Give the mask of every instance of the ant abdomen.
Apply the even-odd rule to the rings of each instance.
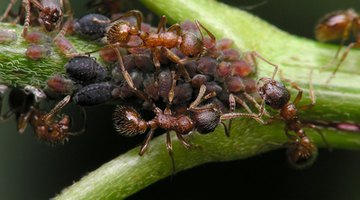
[[[209,107],[211,108],[199,108],[199,109],[192,112],[192,118],[196,124],[196,131],[202,134],[206,134],[212,132],[213,132],[220,122],[221,113],[218,109],[214,107]]]
[[[316,159],[318,154],[318,150],[317,149],[307,137],[302,138],[304,139],[297,139],[297,141],[289,142],[287,145],[288,147],[286,152],[288,161],[291,166],[297,169],[302,169],[307,167],[313,164]]]
[[[113,115],[114,125],[115,128],[118,133],[122,135],[129,136],[133,136],[139,134],[145,133],[147,129],[147,125],[146,121],[143,120],[138,112],[134,109],[132,107],[118,106],[115,110]]]
[[[284,105],[288,103],[290,99],[290,93],[282,83],[268,78],[263,78],[259,80],[260,85],[258,87],[261,98],[265,100],[265,103],[274,109],[281,109]]]

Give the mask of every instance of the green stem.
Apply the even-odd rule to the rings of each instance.
[[[159,14],[164,14],[170,18],[173,23],[188,19],[192,20],[197,19],[219,38],[227,37],[234,40],[236,47],[245,50],[255,50],[272,62],[280,65],[281,69],[286,77],[300,84],[304,89],[308,89],[310,67],[314,69],[313,80],[317,98],[317,105],[311,110],[301,113],[301,117],[308,120],[339,121],[349,121],[360,124],[359,102],[360,98],[360,87],[358,83],[360,79],[357,72],[357,67],[360,63],[360,51],[352,50],[340,71],[330,85],[325,84],[326,79],[331,75],[331,69],[320,71],[321,67],[327,64],[333,57],[336,51],[336,46],[328,45],[290,35],[247,13],[214,1],[202,0],[191,1],[171,0],[162,1],[158,0],[143,0],[141,1],[151,9]],[[137,147],[107,163],[60,193],[55,199],[122,199],[161,179],[171,175],[171,163],[165,147],[165,138],[164,135],[155,138],[150,144],[149,151],[141,157],[137,155],[139,148]],[[252,120],[239,119],[234,121],[230,139],[225,137],[221,125],[217,128],[215,132],[207,135],[191,134],[187,139],[197,147],[187,151],[173,136],[176,167],[178,172],[205,163],[241,159],[279,148],[286,142],[286,137],[283,133],[283,123],[277,123],[267,126],[261,126]],[[32,71],[33,77],[38,84],[43,83],[50,74],[40,71],[43,62],[35,62],[37,66],[27,67],[29,61],[24,58],[21,48],[22,42],[18,42],[10,46],[0,45],[0,54],[1,64],[8,66],[10,61],[3,61],[4,54],[13,55],[12,63],[16,62]],[[333,148],[360,149],[360,135],[326,129],[322,131]],[[17,75],[9,73],[10,68],[1,67],[0,72],[7,75],[2,77],[2,82],[16,84],[18,80]],[[259,61],[258,71],[260,76],[271,76],[273,68]],[[62,71],[63,58],[53,56],[48,62],[60,64],[59,68],[49,67],[47,69],[53,73]],[[318,146],[324,146],[319,136],[313,130],[306,130]],[[303,104],[309,103],[309,96],[305,93]],[[21,84],[30,84],[35,81],[27,79]],[[14,48],[17,44],[20,48]]]

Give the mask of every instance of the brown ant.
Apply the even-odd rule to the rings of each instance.
[[[156,33],[142,31],[141,26],[143,18],[142,13],[136,10],[132,10],[117,18],[110,26],[106,34],[106,38],[109,46],[113,47],[117,55],[120,69],[126,81],[131,88],[136,89],[131,78],[125,68],[120,52],[116,47],[124,47],[128,48],[132,47],[141,48],[149,48],[153,53],[153,61],[158,73],[160,69],[160,60],[161,53],[165,53],[168,58],[179,65],[180,71],[184,74],[186,79],[190,82],[190,78],[184,66],[185,63],[194,58],[187,58],[181,59],[169,49],[178,47],[183,54],[189,57],[200,57],[205,54],[207,49],[215,45],[215,38],[212,33],[205,28],[201,23],[196,20],[195,23],[201,35],[202,39],[200,40],[194,33],[188,32],[183,33],[179,24],[173,24],[167,31],[165,27],[166,23],[166,17],[162,16],[157,29]],[[138,36],[142,41],[142,45],[132,46],[126,45],[130,40],[131,36]],[[204,29],[211,38],[211,46],[206,48],[204,44],[204,37],[200,29],[200,27]],[[136,25],[132,25],[127,21],[121,19],[128,17],[136,17]],[[102,22],[100,20],[99,23],[109,23],[106,21]]]
[[[206,86],[202,85],[196,99],[190,105],[188,109],[190,115],[184,114],[180,114],[174,115],[169,107],[166,107],[164,111],[153,104],[155,116],[152,120],[148,121],[143,120],[138,112],[134,109],[130,107],[118,106],[115,111],[113,116],[114,120],[114,125],[116,129],[121,135],[132,136],[145,133],[149,129],[150,129],[140,149],[139,155],[142,156],[148,148],[149,143],[153,136],[155,130],[159,128],[166,131],[166,145],[173,164],[173,171],[175,171],[175,164],[173,156],[172,141],[171,143],[170,131],[174,131],[178,139],[186,148],[190,148],[191,144],[182,136],[189,134],[194,131],[197,131],[202,134],[212,133],[220,122],[224,127],[226,135],[229,135],[229,131],[227,127],[223,122],[225,120],[241,117],[252,118],[262,122],[262,121],[257,114],[239,113],[230,113],[222,114],[220,110],[216,104],[209,104],[202,106],[198,106],[202,101],[213,97],[215,94],[205,95]]]
[[[290,92],[282,83],[270,78],[262,77],[258,82],[258,90],[259,94],[263,100],[262,109],[263,110],[264,103],[268,105],[275,110],[279,110],[279,114],[277,116],[273,116],[271,120],[266,123],[270,123],[274,119],[279,119],[285,122],[285,126],[284,130],[286,135],[290,141],[287,143],[288,149],[287,153],[290,164],[301,167],[306,165],[305,161],[307,161],[311,159],[317,151],[317,148],[306,134],[303,128],[306,127],[312,128],[318,132],[327,146],[329,146],[322,132],[314,124],[303,124],[300,120],[298,114],[298,110],[306,110],[312,108],[315,104],[316,101],[311,78],[310,81],[310,90],[309,90],[311,102],[309,105],[305,105],[298,107],[298,104],[302,98],[303,90],[295,83],[287,79],[281,78],[285,81],[290,82],[292,87],[298,91],[298,93],[293,102],[290,102]],[[289,134],[289,131],[294,131],[296,135]]]
[[[317,40],[322,41],[328,41],[341,39],[338,49],[333,59],[337,59],[339,53],[345,42],[349,37],[350,33],[352,32],[355,38],[355,41],[351,42],[346,48],[339,61],[336,66],[335,70],[333,71],[332,75],[327,81],[328,84],[333,77],[334,77],[341,64],[346,58],[351,48],[356,48],[360,47],[360,19],[359,14],[352,9],[347,9],[349,10],[344,10],[333,12],[324,16],[317,24],[315,30],[315,35]]]
[[[45,113],[36,108],[34,104],[38,103],[44,99],[45,94],[40,90],[31,86],[29,86],[22,89],[16,88],[12,89],[9,95],[9,102],[10,110],[4,114],[0,116],[0,121],[5,121],[13,115],[15,115],[17,119],[19,133],[24,133],[28,123],[33,127],[35,135],[42,141],[47,143],[52,144],[62,143],[67,140],[69,135],[76,135],[84,131],[82,130],[76,133],[69,132],[69,128],[70,120],[69,116],[65,115],[59,120],[54,119],[55,115],[70,101],[70,96],[67,96],[54,107],[49,113]],[[0,109],[1,112],[1,106]]]
[[[22,3],[25,9],[25,21],[22,36],[26,36],[30,21],[30,15],[31,13],[30,8],[30,4],[34,5],[35,7],[39,9],[39,16],[41,19],[46,30],[50,32],[57,28],[61,22],[63,17],[63,7],[67,8],[69,13],[71,12],[69,0],[40,0],[42,1],[36,0],[22,0]],[[11,0],[3,15],[0,19],[0,21],[7,17],[17,0]]]

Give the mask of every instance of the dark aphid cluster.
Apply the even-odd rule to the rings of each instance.
[[[341,41],[338,49],[331,63],[338,58],[340,51],[347,40],[352,36],[356,39],[350,42],[341,56],[331,76],[327,81],[328,84],[333,77],[334,77],[341,64],[346,58],[351,48],[360,48],[360,18],[358,13],[352,9],[347,10],[343,10],[337,11],[327,14],[321,18],[315,28],[315,33],[316,39],[323,42],[337,40]]]
[[[50,56],[52,46],[56,46],[61,53],[70,59],[64,66],[65,75],[54,74],[47,82],[46,96],[55,99],[61,99],[53,109],[46,113],[41,110],[38,104],[44,98],[35,88],[13,89],[9,96],[10,111],[2,115],[2,121],[15,113],[18,122],[19,132],[23,132],[28,123],[32,126],[37,137],[49,143],[61,143],[74,134],[69,131],[70,116],[59,117],[58,113],[69,101],[81,106],[91,106],[115,101],[120,104],[116,109],[113,115],[115,129],[120,135],[130,136],[146,134],[145,139],[140,149],[140,156],[145,153],[156,130],[166,132],[166,146],[174,165],[170,131],[174,132],[181,143],[188,149],[192,146],[185,136],[195,131],[204,134],[212,133],[220,123],[229,137],[231,130],[231,120],[237,118],[251,118],[263,124],[262,115],[269,115],[259,100],[279,111],[279,115],[286,125],[286,134],[289,138],[288,147],[288,158],[293,163],[306,160],[315,154],[316,148],[302,129],[308,125],[300,123],[297,113],[297,109],[305,109],[312,106],[296,108],[303,91],[295,84],[291,85],[300,91],[293,103],[289,102],[290,94],[283,84],[274,80],[278,67],[256,52],[240,52],[232,47],[232,40],[228,39],[217,40],[205,26],[197,20],[193,22],[187,21],[181,24],[175,24],[167,28],[165,15],[161,17],[156,28],[144,23],[143,14],[137,10],[131,10],[123,14],[111,12],[106,14],[115,14],[110,17],[93,13],[74,20],[68,11],[69,19],[63,24],[64,9],[62,0],[23,0],[25,15],[23,37],[29,44],[26,56],[35,60]],[[69,31],[87,39],[104,44],[102,49],[80,54],[64,36]],[[30,16],[31,5],[39,9],[38,16],[45,30],[50,31],[62,27],[54,38],[41,31],[28,32],[29,23],[33,21]],[[276,68],[271,78],[263,78],[257,83],[254,77],[259,59]],[[112,9],[100,3],[116,4],[116,1],[91,1],[90,6],[100,9]],[[0,41],[6,42],[16,40],[10,32],[0,32]],[[98,51],[104,64],[101,64],[89,55]],[[11,16],[11,3],[1,19]],[[143,110],[152,111],[153,117],[143,116]],[[236,106],[243,111],[236,112]],[[288,131],[295,131],[293,136]],[[353,23],[351,27],[358,27]]]

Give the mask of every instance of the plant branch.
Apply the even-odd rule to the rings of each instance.
[[[288,34],[265,22],[245,12],[214,1],[202,0],[192,1],[170,0],[165,1],[155,0],[142,0],[143,3],[158,14],[164,14],[174,22],[197,19],[219,38],[227,37],[234,40],[237,48],[244,50],[255,50],[272,62],[280,65],[281,69],[286,77],[300,84],[307,92],[309,80],[308,76],[310,68],[314,68],[314,86],[317,98],[316,106],[311,110],[301,113],[302,118],[308,120],[316,120],[360,123],[360,88],[359,84],[352,84],[360,81],[357,70],[360,63],[360,52],[353,49],[330,85],[325,84],[326,79],[330,76],[332,68],[320,71],[321,67],[325,65],[333,58],[337,47],[320,43]],[[165,138],[164,135],[155,138],[150,144],[149,151],[142,157],[138,156],[139,146],[107,163],[61,192],[55,199],[122,199],[161,179],[171,175],[171,163],[165,147]],[[209,162],[226,161],[245,158],[282,147],[286,141],[286,137],[283,133],[283,123],[277,123],[267,126],[261,126],[253,120],[239,119],[234,121],[230,139],[226,137],[220,125],[215,132],[207,135],[191,134],[187,139],[197,147],[190,150],[186,149],[173,137],[175,159],[177,172]],[[41,85],[51,73],[61,72],[64,61],[60,56],[52,56],[49,61],[35,62],[29,67],[27,66],[30,61],[24,59],[23,42],[19,41],[8,46],[0,45],[0,56],[1,64],[7,66],[14,66],[14,62],[25,68],[31,68],[32,78],[22,80],[21,85],[35,83]],[[333,148],[360,149],[360,134],[343,132],[327,129],[323,129],[324,134]],[[13,85],[18,84],[17,74],[9,74],[10,67],[0,67],[1,81]],[[273,68],[263,62],[259,62],[258,71],[260,76],[271,76]],[[321,147],[324,145],[319,136],[313,130],[306,130],[317,145]],[[58,67],[43,65],[44,62],[59,63]],[[303,104],[309,103],[309,96],[305,92]],[[2,60],[11,54],[12,60]],[[89,50],[84,46],[83,51]],[[49,70],[44,73],[43,68]],[[1,24],[2,28],[7,25]]]

